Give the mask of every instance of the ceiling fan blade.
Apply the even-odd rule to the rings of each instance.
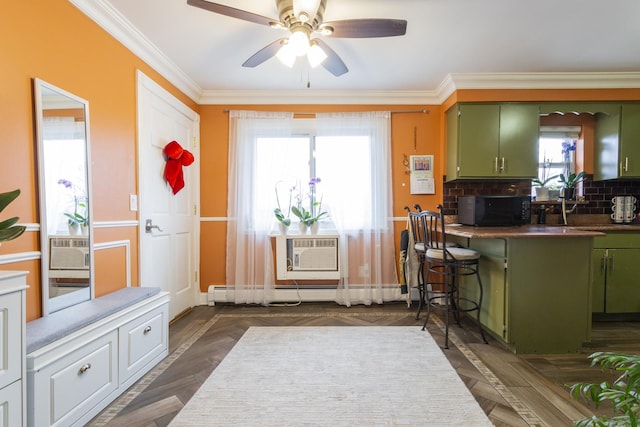
[[[347,67],[335,51],[328,46],[321,38],[313,39],[323,51],[327,54],[327,58],[322,62],[322,66],[330,72],[335,76],[341,76],[349,71]]]
[[[266,17],[239,9],[224,5],[203,0],[187,0],[187,4],[196,7],[209,11],[223,15],[259,24],[269,26],[274,23],[278,23],[279,21],[275,19]]]
[[[326,36],[341,38],[366,38],[383,37],[400,36],[406,34],[407,21],[394,19],[351,19],[329,22],[320,25],[320,32],[324,26],[333,28],[333,32]]]
[[[287,40],[286,38],[282,38],[275,41],[263,48],[248,59],[241,65],[244,67],[249,67],[253,68],[261,64],[272,57],[276,55],[281,47]]]

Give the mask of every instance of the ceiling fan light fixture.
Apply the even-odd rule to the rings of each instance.
[[[275,56],[285,65],[290,68],[293,66],[297,57],[290,44],[291,43],[285,43],[279,50]]]
[[[294,31],[290,37],[288,45],[296,56],[304,56],[308,51],[310,47],[309,37],[305,32],[301,31]]]
[[[307,58],[311,67],[314,68],[321,64],[328,56],[324,50],[316,43],[312,41],[311,46],[307,53]]]

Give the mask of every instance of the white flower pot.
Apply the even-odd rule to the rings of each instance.
[[[537,187],[535,188],[536,194],[536,201],[548,201],[549,199],[549,192],[548,188],[544,187]]]
[[[320,223],[316,221],[316,222],[313,223],[310,228],[311,234],[315,235],[318,234],[320,226]]]
[[[283,223],[280,222],[279,225],[279,230],[281,235],[286,235],[288,230],[288,226]]]
[[[73,236],[77,235],[81,235],[81,228],[80,224],[76,223],[72,224],[68,224],[68,227],[69,235]]]
[[[306,234],[307,232],[307,228],[308,228],[306,224],[301,222],[300,224],[299,222],[299,228],[300,234]]]

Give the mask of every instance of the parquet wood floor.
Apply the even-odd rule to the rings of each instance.
[[[191,397],[250,326],[401,326],[422,325],[422,320],[415,320],[415,308],[409,309],[402,303],[347,308],[331,303],[304,303],[298,306],[275,307],[222,305],[196,307],[171,324],[169,356],[88,424],[92,426],[120,426],[135,427],[166,426]],[[640,329],[637,323],[617,323],[595,322],[593,328],[593,341],[581,354],[563,355],[514,355],[493,339],[489,339],[489,344],[483,344],[474,325],[464,322],[462,328],[456,326],[452,328],[450,348],[443,352],[495,426],[571,426],[573,420],[592,414],[595,409],[574,401],[569,396],[565,385],[580,381],[602,381],[603,373],[597,368],[591,367],[587,356],[598,349],[640,354]],[[442,322],[437,317],[428,325],[428,330],[441,345],[443,341]],[[411,360],[407,360],[407,372],[398,375],[411,375]],[[416,420],[416,426],[426,425],[425,420]],[[420,390],[415,390],[416,399],[421,399]],[[608,408],[596,409],[601,413]]]

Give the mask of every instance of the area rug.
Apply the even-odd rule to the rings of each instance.
[[[492,425],[478,404],[453,369],[432,337],[418,327],[252,327],[248,330],[171,423],[171,427],[188,426],[325,426],[488,426]]]

